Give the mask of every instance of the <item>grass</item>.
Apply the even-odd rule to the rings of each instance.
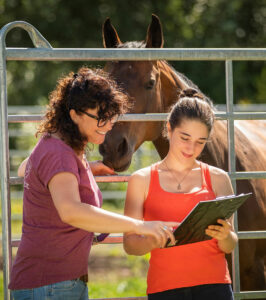
[[[113,281],[104,281],[94,282],[90,284],[89,285],[89,295],[90,299],[99,298],[125,297],[141,296],[145,296],[146,284],[146,280],[142,278],[136,277],[130,277],[130,278]]]
[[[140,296],[146,296],[146,274],[148,267],[148,263],[149,255],[140,257],[126,255],[122,248],[122,245],[100,245],[93,247],[89,264],[89,281],[88,285],[89,289],[89,294],[92,299],[97,298],[127,297]]]

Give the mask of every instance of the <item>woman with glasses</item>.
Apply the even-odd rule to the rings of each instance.
[[[106,211],[100,208],[102,203],[102,196],[92,174],[103,173],[113,174],[112,170],[100,163],[92,164],[88,163],[84,154],[87,143],[100,144],[104,141],[105,136],[117,120],[119,115],[125,113],[129,106],[127,98],[118,88],[113,80],[100,70],[91,70],[87,68],[81,68],[77,74],[72,73],[60,79],[55,89],[50,95],[50,102],[44,119],[39,126],[37,133],[41,137],[28,159],[22,165],[19,171],[20,175],[24,175],[23,222],[22,237],[12,269],[9,287],[15,300],[37,299],[78,300],[88,299],[87,280],[88,258],[93,239],[93,231],[102,233],[131,232],[141,235],[153,236],[158,243],[164,245],[167,239],[175,240],[170,229],[178,223],[156,221],[146,222]]]

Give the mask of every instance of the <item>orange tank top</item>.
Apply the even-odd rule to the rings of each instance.
[[[147,279],[147,294],[159,292],[171,289],[207,284],[222,283],[231,283],[230,275],[224,253],[219,249],[217,240],[212,239],[206,241],[184,245],[163,249],[158,248],[151,251],[151,255]],[[208,165],[201,162],[202,184],[201,190],[191,193],[172,193],[163,190],[160,185],[158,172],[156,164],[151,167],[151,173],[150,184],[147,198],[144,204],[144,220],[151,221],[151,220],[174,221],[181,222],[185,217],[198,202],[204,200],[210,200],[216,198],[212,188]]]

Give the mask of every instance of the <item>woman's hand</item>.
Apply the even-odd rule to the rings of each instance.
[[[154,248],[164,248],[168,239],[170,239],[171,243],[171,244],[175,244],[175,238],[173,234],[173,227],[177,227],[180,223],[176,222],[171,222],[151,221],[144,221],[138,228],[136,233],[140,235],[144,235],[147,236],[151,243],[153,249]]]
[[[110,168],[104,164],[103,163],[103,162],[99,160],[97,161],[89,162],[90,167],[94,176],[105,175],[116,175],[116,174],[113,169]]]
[[[232,232],[232,227],[230,223],[226,220],[218,219],[217,222],[218,223],[222,225],[210,225],[205,231],[205,233],[211,237],[216,239],[220,241],[225,240],[229,237],[231,230]]]

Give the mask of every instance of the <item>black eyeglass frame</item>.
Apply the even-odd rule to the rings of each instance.
[[[119,117],[119,115],[115,115],[112,117],[105,120],[101,119],[98,117],[85,111],[80,111],[89,117],[93,118],[93,119],[97,120],[97,126],[100,127],[104,127],[107,123],[109,121],[112,123],[110,124],[115,124],[117,121]],[[101,124],[100,126],[100,122],[103,122],[102,126]],[[115,119],[115,120],[112,119],[116,118]]]

